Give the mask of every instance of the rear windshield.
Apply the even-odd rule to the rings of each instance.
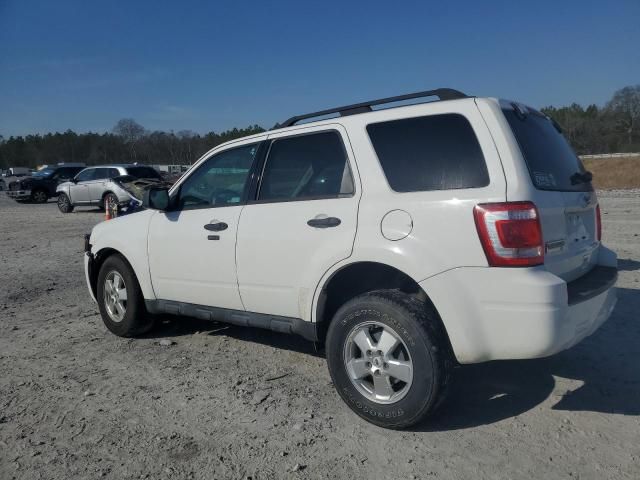
[[[515,136],[528,167],[533,184],[537,189],[559,191],[589,191],[593,189],[591,183],[581,178],[580,174],[585,172],[582,163],[560,131],[548,117],[532,109],[525,111],[521,109],[516,110],[506,107],[503,112]]]
[[[135,167],[129,167],[125,170],[127,170],[127,174],[132,176],[136,178],[142,178],[161,179],[160,175],[153,167],[141,166],[137,166]]]

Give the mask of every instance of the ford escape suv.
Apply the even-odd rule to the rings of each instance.
[[[543,357],[567,349],[595,331],[609,316],[615,304],[616,255],[601,243],[600,211],[590,177],[552,119],[520,103],[497,99],[470,97],[447,88],[337,108],[291,118],[274,130],[222,144],[207,153],[170,189],[153,187],[146,190],[143,211],[98,224],[85,239],[86,282],[108,329],[119,336],[134,336],[150,330],[156,312],[183,315],[296,334],[325,345],[329,371],[339,395],[359,416],[389,429],[411,426],[433,411],[443,398],[451,369],[458,364]],[[436,101],[405,105],[423,99]]]

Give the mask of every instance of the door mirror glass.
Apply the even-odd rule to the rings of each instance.
[[[145,208],[164,211],[168,209],[169,205],[169,198],[168,189],[164,187],[152,187],[147,189],[144,193],[143,198],[143,207]]]

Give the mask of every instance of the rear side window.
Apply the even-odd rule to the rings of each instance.
[[[464,116],[457,114],[442,114],[377,123],[368,125],[367,130],[386,177],[392,189],[397,192],[406,192],[485,187],[490,183],[484,158],[479,144],[472,127]]]
[[[583,181],[579,176],[586,171],[581,162],[565,138],[551,120],[539,112],[532,109],[523,110],[505,109],[503,112],[516,138],[530,173],[533,184],[537,189],[561,191],[592,191],[591,183]]]
[[[266,162],[258,200],[298,200],[314,198],[333,198],[343,195],[351,195],[354,191],[353,183],[344,146],[340,135],[334,131],[277,139],[272,142]]]
[[[132,176],[137,178],[141,178],[160,179],[160,175],[157,170],[152,167],[144,166],[139,166],[135,167],[127,167],[127,173]]]

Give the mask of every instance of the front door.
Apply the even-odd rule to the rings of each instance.
[[[355,164],[349,155],[348,140],[342,128],[336,125],[329,130],[312,127],[286,134],[270,135],[268,151],[256,200],[247,204],[241,214],[237,244],[238,279],[245,310],[309,320],[314,291],[318,280],[332,265],[350,256],[356,232],[359,191],[355,177]]]
[[[89,168],[82,171],[76,176],[74,184],[71,185],[69,191],[72,204],[77,205],[88,204],[90,200],[89,191],[89,183],[91,183],[95,177],[96,169],[94,168]]]
[[[155,293],[158,299],[171,300],[193,304],[243,310],[238,289],[235,258],[236,236],[239,217],[246,198],[250,174],[259,144],[254,142],[217,152],[203,162],[182,182],[171,191],[171,211],[156,213],[151,219],[148,237],[148,245],[150,272]]]

